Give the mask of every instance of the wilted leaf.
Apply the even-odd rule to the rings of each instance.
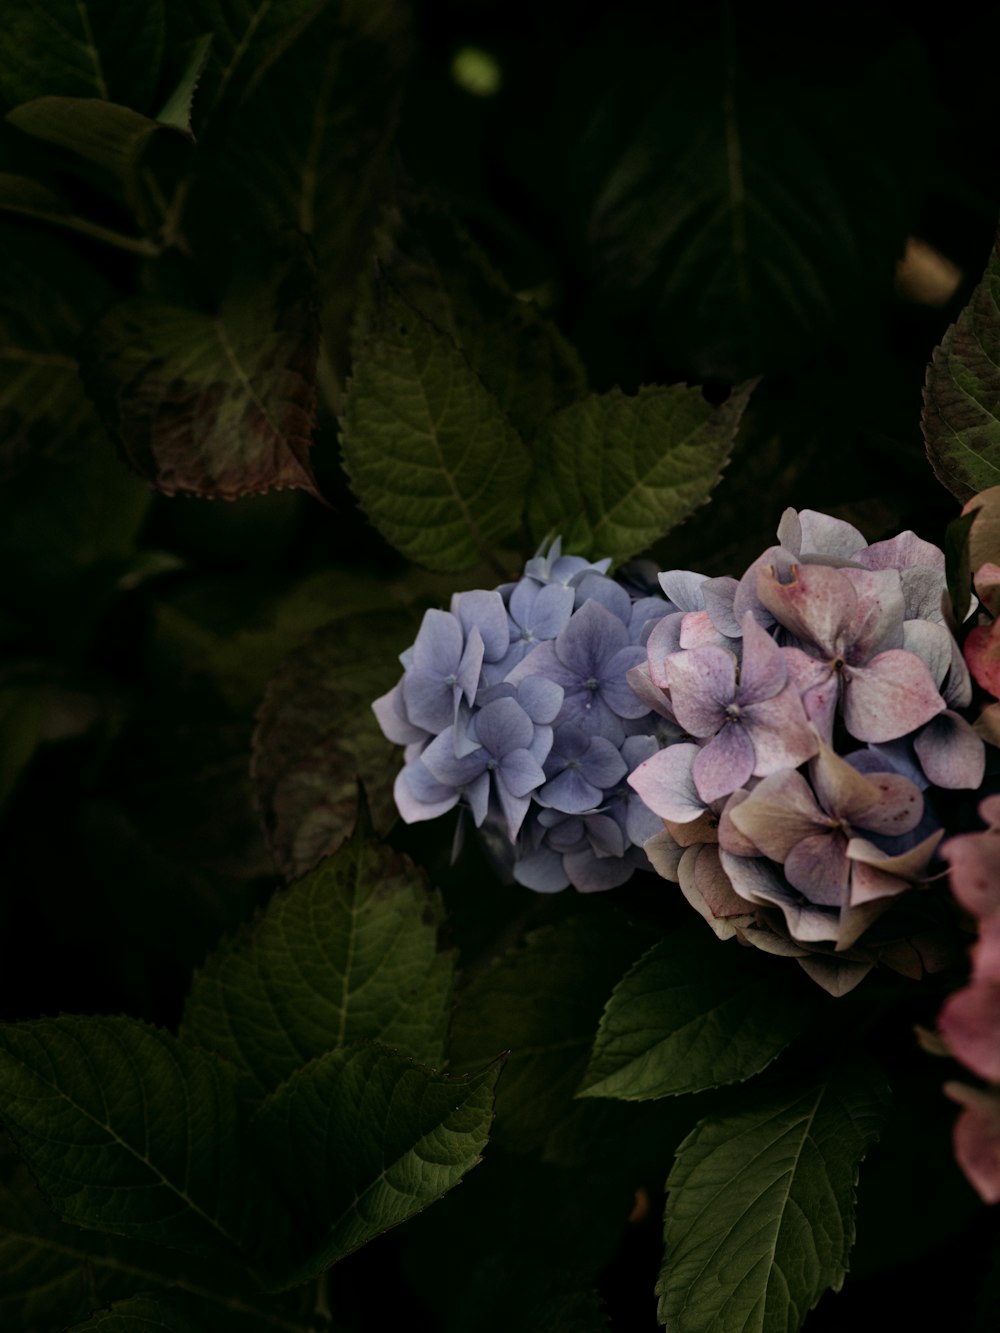
[[[344,465],[361,506],[384,537],[407,557],[434,570],[459,571],[474,565],[518,529],[531,465],[523,442],[448,335],[437,330],[389,288],[382,291],[380,312],[366,343],[359,349],[348,393],[342,435]]]
[[[371,800],[375,830],[386,831],[395,815],[391,784],[403,762],[401,750],[385,739],[371,710],[373,700],[390,689],[402,673],[397,656],[415,637],[415,627],[404,614],[372,613],[342,619],[319,631],[287,658],[272,680],[258,714],[252,768],[267,837],[280,870],[290,878],[299,876],[338,847],[355,823],[358,777],[362,780]]]
[[[314,272],[305,250],[296,245],[281,253],[263,256],[239,273],[216,316],[165,302],[135,298],[119,303],[96,325],[86,350],[85,381],[103,418],[134,469],[167,495],[180,493],[226,499],[288,486],[317,493],[308,458],[315,413],[315,369],[318,341]]]
[[[52,1207],[66,1222],[169,1246],[203,1257],[232,1263],[239,1260],[241,1248],[258,1243],[267,1233],[280,1236],[283,1220],[276,1204],[242,1154],[242,1134],[236,1070],[206,1052],[190,1049],[165,1032],[130,1019],[64,1016],[0,1027],[0,1118]]]
[[[708,499],[729,457],[752,384],[739,387],[721,407],[712,408],[698,389],[685,386],[644,386],[633,398],[616,390],[584,399],[553,415],[542,428],[537,443],[537,472],[528,497],[528,522],[536,540],[561,531],[566,549],[622,561],[636,554],[661,537]]]
[[[622,979],[607,1002],[580,1091],[581,1096],[640,1100],[700,1091],[749,1078],[767,1066],[807,1024],[816,1010],[815,987],[790,977],[769,958],[750,952],[720,951],[717,940],[699,927],[677,929],[647,952]]]
[[[888,1103],[888,1088],[879,1070],[865,1059],[834,1066],[822,1079],[751,1101],[702,1121],[681,1147],[668,1181],[664,1265],[658,1285],[660,1319],[674,1333],[794,1333],[827,1287],[840,1288],[854,1237],[855,1189],[860,1161],[878,1137]]]
[[[294,1209],[295,1233],[285,1255],[276,1246],[269,1258],[270,1290],[283,1290],[309,1280],[358,1247],[434,1202],[476,1165],[485,1146],[493,1113],[494,1088],[503,1062],[496,1062],[475,1076],[456,1077],[435,1073],[374,1044],[335,1049],[297,1072],[263,1104],[255,1122],[257,1138]]]
[[[928,368],[924,393],[923,428],[929,459],[937,477],[961,502],[1000,482],[1000,283],[1000,250],[995,246],[982,280],[956,322],[948,329]]]
[[[116,100],[142,110],[158,78],[164,43],[165,0],[5,0],[0,9],[0,49],[17,56],[3,61],[0,67],[0,97],[9,107],[48,94]]]
[[[263,916],[205,963],[196,976],[184,1010],[182,1037],[213,1051],[247,1072],[266,1093],[304,1064],[336,1046],[363,1039],[375,1040],[425,1064],[441,1067],[449,1017],[453,967],[452,955],[438,953],[436,939],[442,910],[412,863],[372,840],[365,811],[351,839],[297,884],[273,896]]]

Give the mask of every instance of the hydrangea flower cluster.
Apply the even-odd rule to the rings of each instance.
[[[636,693],[685,734],[636,767],[628,782],[665,826],[644,846],[656,870],[676,883],[718,934],[796,959],[815,980],[836,995],[851,989],[877,961],[916,977],[943,964],[951,931],[935,921],[931,903],[907,894],[911,920],[896,912],[896,926],[878,920],[909,887],[921,883],[941,836],[932,805],[933,788],[977,788],[984,774],[984,744],[960,712],[972,699],[970,675],[946,621],[947,597],[943,553],[910,532],[872,545],[849,523],[807,510],[784,512],[776,544],[764,552],[738,580],[674,571],[659,576],[663,589],[678,609],[664,617],[648,635],[647,662],[629,672]]]
[[[562,553],[559,539],[528,562],[519,582],[454,595],[448,611],[427,610],[414,644],[400,656],[405,672],[395,688],[372,705],[385,736],[407,748],[394,790],[397,809],[407,823],[433,818],[458,806],[468,811],[493,853],[521,884],[541,892],[555,892],[572,885],[584,893],[622,885],[637,865],[649,866],[641,847],[661,825],[624,780],[637,765],[681,733],[630,688],[627,673],[646,659],[646,637],[665,612],[677,611],[637,566],[631,586],[607,576],[608,560],[595,563]]]
[[[951,1081],[944,1091],[964,1108],[955,1125],[955,1155],[973,1186],[987,1203],[1000,1203],[1000,796],[992,795],[980,804],[979,811],[988,829],[948,839],[940,853],[949,864],[952,892],[979,932],[973,951],[970,983],[947,999],[939,1017],[938,1028],[952,1055],[989,1086],[982,1088]]]

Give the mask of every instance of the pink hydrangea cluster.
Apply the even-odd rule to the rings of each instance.
[[[964,1107],[955,1125],[955,1155],[970,1181],[987,1203],[1000,1202],[1000,796],[994,794],[980,803],[980,815],[989,827],[984,831],[951,838],[941,846],[941,855],[948,863],[953,894],[978,929],[978,939],[973,949],[970,983],[950,997],[939,1016],[938,1027],[952,1055],[989,1086],[975,1087],[957,1082],[946,1083],[945,1092]]]
[[[836,995],[850,990],[877,961],[915,977],[937,968],[949,957],[952,931],[933,896],[906,893],[923,882],[942,833],[933,808],[934,788],[977,788],[984,774],[984,744],[961,712],[972,700],[970,675],[947,622],[947,594],[943,553],[911,532],[871,545],[853,525],[812,511],[788,509],[778,525],[778,544],[765,551],[738,580],[674,571],[660,575],[661,586],[677,610],[661,619],[647,638],[647,662],[628,672],[633,690],[685,734],[638,766],[627,781],[665,825],[644,847],[657,872],[674,882],[719,935],[796,959],[815,980]]]

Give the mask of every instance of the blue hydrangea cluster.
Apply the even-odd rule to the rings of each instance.
[[[516,881],[539,892],[555,892],[572,885],[582,893],[610,889],[625,882],[637,866],[649,866],[642,847],[663,825],[626,781],[637,766],[683,733],[630,686],[628,672],[646,661],[648,635],[664,615],[678,610],[638,566],[617,581],[606,574],[610,561],[592,562],[562,553],[559,539],[527,562],[522,579],[495,589],[456,593],[448,611],[427,610],[414,644],[400,656],[405,672],[395,688],[372,705],[385,736],[405,748],[405,762],[393,788],[397,807],[405,822],[431,819],[457,807],[464,809]]]

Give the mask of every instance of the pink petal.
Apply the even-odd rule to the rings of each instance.
[[[807,718],[824,740],[831,742],[836,710],[841,691],[841,674],[832,669],[829,664],[808,655],[798,648],[788,647],[782,649],[788,668],[789,684],[800,696]]]
[[[991,1082],[1000,1082],[1000,983],[976,981],[948,998],[938,1018],[938,1027],[956,1058],[980,1077]]]
[[[842,649],[845,635],[858,610],[858,597],[853,586],[840,571],[823,566],[793,564],[789,581],[779,581],[774,565],[757,569],[757,593],[760,600],[779,622],[796,636],[813,644],[825,655],[833,657]]]
[[[864,536],[850,523],[811,509],[803,509],[796,515],[794,509],[785,509],[777,534],[780,541],[797,555],[824,555],[846,560],[858,560],[858,553],[864,551],[866,544]],[[791,547],[786,537],[798,537],[798,549]],[[796,524],[792,523],[790,515],[795,515]]]
[[[654,871],[663,878],[674,883],[678,882],[678,867],[684,851],[675,841],[668,830],[664,829],[645,842],[643,849]]]
[[[962,907],[978,920],[982,921],[1000,912],[1000,836],[990,830],[952,837],[941,846],[941,856],[949,863],[952,892]]]
[[[820,809],[805,778],[794,770],[784,770],[762,780],[744,800],[727,808],[727,815],[737,830],[772,861],[783,862],[794,846],[804,838],[828,829],[830,821]]]
[[[927,778],[936,786],[951,789],[977,789],[981,784],[984,776],[986,755],[983,741],[968,722],[954,711],[947,710],[930,721],[914,739],[914,748]]]
[[[857,605],[846,634],[845,646],[852,662],[865,662],[879,652],[902,647],[905,608],[900,576],[897,570],[863,570],[848,568],[841,571],[842,575],[853,587],[857,596]]]
[[[745,728],[736,723],[724,726],[694,758],[692,773],[698,793],[706,804],[728,795],[736,789],[745,785],[754,771],[754,747]]]
[[[852,667],[846,672],[843,710],[845,723],[851,735],[865,742],[878,743],[904,736],[944,710],[945,705],[925,664],[916,656],[902,650],[891,650],[878,655],[865,667]]]
[[[649,710],[673,721],[674,717],[663,690],[652,682],[647,664],[640,664],[629,669],[626,673],[626,680],[633,691],[646,705]]]
[[[943,572],[945,568],[944,554],[938,547],[925,541],[908,530],[891,539],[872,544],[855,555],[854,560],[869,570],[893,568],[901,570],[908,567],[921,566]]]
[[[846,902],[850,868],[846,853],[846,841],[843,834],[831,830],[813,834],[797,843],[784,860],[784,873],[790,884],[813,903],[838,908]]]
[[[732,821],[731,811],[746,799],[749,793],[743,789],[732,792],[717,822],[717,840],[720,846],[732,855],[754,857],[761,855],[760,851],[739,829]]]
[[[660,817],[682,823],[697,819],[705,809],[706,802],[699,796],[692,774],[693,761],[700,750],[695,744],[679,743],[665,748],[641,763],[627,778],[627,782],[652,812]]]
[[[713,736],[724,720],[724,710],[733,700],[736,689],[736,659],[730,652],[717,647],[708,646],[701,648],[673,653],[666,661],[663,668],[669,686],[671,706],[680,725],[692,736],[703,737]]]
[[[794,687],[788,686],[773,698],[743,708],[743,722],[754,748],[753,776],[767,776],[781,769],[797,767],[816,754],[819,743],[819,735],[807,717],[800,698]]]
[[[986,562],[975,571],[974,584],[977,595],[985,608],[995,617],[1000,609],[1000,566],[993,562]]]
[[[1000,619],[989,625],[975,626],[969,633],[964,643],[964,656],[972,675],[981,687],[995,697],[1000,698]]]
[[[744,615],[742,624],[743,652],[740,669],[738,698],[741,705],[748,705],[772,698],[782,690],[786,683],[788,675],[787,662],[780,648],[769,633],[758,624],[750,611]]]
[[[682,618],[679,640],[681,648],[686,649],[707,646],[715,646],[732,650],[734,640],[720,633],[716,628],[707,611],[687,612]]]
[[[847,846],[847,856],[854,864],[851,882],[851,905],[855,906],[877,898],[896,895],[918,880],[927,866],[943,834],[943,830],[937,830],[908,851],[891,857],[870,841],[852,837]]]
[[[735,894],[718,860],[716,848],[702,846],[688,848],[679,862],[679,883],[685,898],[711,926],[720,939],[730,939],[736,934],[738,927],[753,920],[754,914],[752,906]],[[702,888],[707,886],[711,903]],[[707,864],[701,866],[703,858]]]
[[[988,1091],[953,1082],[944,1084],[944,1093],[965,1108],[958,1118],[954,1128],[954,1143],[956,1158],[967,1178],[987,1205],[1000,1202],[1000,1093],[996,1089]]]
[[[666,660],[680,649],[680,632],[684,614],[679,612],[665,615],[654,627],[649,634],[646,645],[649,674],[654,685],[661,689],[666,689],[669,684],[665,669]]]

